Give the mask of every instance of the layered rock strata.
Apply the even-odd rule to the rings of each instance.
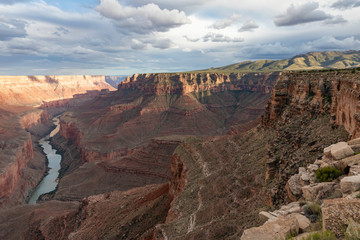
[[[0,104],[26,106],[39,106],[44,102],[69,98],[72,98],[74,94],[85,93],[90,90],[96,90],[107,89],[114,90],[105,80],[105,76],[0,76]]]

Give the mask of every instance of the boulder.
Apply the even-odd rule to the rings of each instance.
[[[354,151],[352,149],[348,144],[349,143],[344,142],[341,142],[334,144],[329,147],[331,147],[330,150],[331,155],[334,159],[339,160],[345,158],[349,156],[354,155]]]
[[[319,201],[329,197],[330,196],[335,192],[336,184],[332,182],[325,182],[323,183],[316,183],[312,184],[302,187],[303,197],[304,197],[306,201]]]
[[[259,214],[260,219],[262,219],[264,221],[272,221],[277,219],[277,216],[276,216],[271,213],[263,211],[259,212]]]
[[[340,198],[338,199],[332,199],[324,200],[322,207],[322,212],[323,226],[324,230],[328,230],[333,232],[338,237],[343,237],[347,225],[352,221],[360,222],[360,200],[356,199],[348,199]]]
[[[350,167],[349,174],[351,176],[355,176],[360,174],[360,165],[354,165]]]
[[[296,174],[296,175],[291,176],[286,185],[286,189],[288,197],[291,201],[297,201],[297,199],[301,197],[302,193],[302,186],[300,183],[300,174]]]
[[[356,191],[360,189],[360,175],[355,175],[357,176],[352,176],[344,177],[340,182],[340,188],[342,193],[345,194],[351,194],[351,193]]]
[[[291,233],[299,233],[299,223],[297,217],[300,214],[296,214],[291,214],[286,216],[282,216],[278,218],[274,221],[268,221],[263,225],[259,227],[255,227],[248,229],[244,230],[240,240],[250,240],[259,239],[266,240],[283,239]]]
[[[311,177],[309,173],[307,172],[303,173],[302,173],[300,177],[300,183],[302,186],[307,185],[311,184],[310,183]]]
[[[301,207],[299,202],[294,202],[290,203],[281,207],[280,209],[273,212],[271,213],[274,215],[281,216],[288,215],[294,213],[300,213],[301,211]]]
[[[358,138],[348,141],[348,145],[352,146],[359,145],[360,145],[360,138]]]
[[[358,155],[351,156],[343,159],[339,161],[339,166],[343,172],[347,167],[350,167],[354,165],[360,165],[360,154],[356,154]]]
[[[315,164],[310,164],[307,166],[307,170],[311,173],[312,172],[314,172],[319,169],[319,165]]]
[[[311,224],[310,220],[308,218],[301,214],[295,213],[295,216],[297,220],[299,225],[299,230],[300,228],[301,232],[304,232],[308,230]]]

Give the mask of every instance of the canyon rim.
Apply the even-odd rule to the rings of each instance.
[[[242,2],[231,0],[188,1],[98,0],[7,0],[0,2],[0,240],[33,240],[144,239],[149,240],[216,239],[305,239],[360,239],[360,34],[358,30],[360,1],[318,0],[307,2],[278,0]]]

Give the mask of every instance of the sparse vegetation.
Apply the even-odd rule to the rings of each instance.
[[[330,231],[324,231],[320,232],[317,232],[313,233],[306,237],[302,238],[302,240],[335,240],[337,239],[334,233]]]
[[[304,210],[306,214],[308,213],[310,215],[320,215],[321,213],[321,206],[318,204],[314,202],[312,202],[304,206]]]
[[[349,224],[345,233],[345,240],[359,240],[360,238],[360,224],[353,221],[352,220]]]
[[[337,178],[342,174],[340,170],[334,167],[332,167],[328,166],[330,167],[325,167],[317,170],[316,173],[316,179],[320,182],[330,182]]]

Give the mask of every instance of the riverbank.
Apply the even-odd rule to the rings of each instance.
[[[36,202],[41,195],[54,191],[56,189],[58,182],[59,171],[61,167],[60,164],[62,158],[60,154],[57,154],[57,150],[53,148],[50,142],[50,138],[59,132],[60,127],[59,126],[59,119],[60,118],[56,117],[52,120],[56,127],[48,135],[43,138],[39,140],[39,145],[40,144],[47,158],[47,163],[48,171],[47,173],[37,186],[33,192],[29,200],[28,199],[28,204],[36,204]]]

